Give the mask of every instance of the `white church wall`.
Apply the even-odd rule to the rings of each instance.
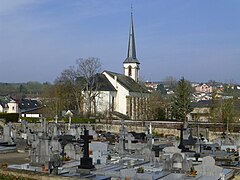
[[[106,73],[108,72],[103,72],[103,73],[114,87],[117,91],[116,96],[115,110],[121,113],[126,114],[127,109],[126,105],[127,101],[126,103],[126,97],[129,96],[129,91],[124,87],[120,84],[118,82],[116,78],[111,78],[113,77],[108,74]]]
[[[100,112],[107,112],[111,111],[112,107],[111,109],[112,103],[111,105],[112,101],[112,97],[114,97],[115,100],[116,96],[116,92],[106,91],[100,91],[98,96],[96,97],[96,101],[97,111]]]

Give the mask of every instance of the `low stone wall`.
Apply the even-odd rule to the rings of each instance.
[[[159,134],[163,136],[171,134],[171,135],[180,136],[179,128],[181,123],[179,122],[168,122],[170,123],[165,122],[161,123],[162,122],[152,122],[152,128],[153,132]],[[200,124],[199,127],[200,131],[203,136],[206,136],[206,133],[208,133],[209,139],[210,141],[214,139],[222,133],[220,130],[221,130],[221,124],[216,124],[217,130],[216,130],[212,128],[213,124],[209,125],[210,124]],[[105,122],[106,123],[100,122],[102,123],[91,124],[94,128],[95,130],[99,130],[108,132],[119,133],[120,128],[121,126],[121,122],[119,121],[114,121],[110,124]],[[143,126],[141,121],[136,121],[138,122],[131,121],[133,122],[127,122],[126,121],[125,126],[128,132],[134,131],[137,132],[147,132],[146,125]],[[28,123],[28,127],[34,131],[40,131],[41,129],[41,123]],[[68,126],[67,123],[63,123],[59,122],[59,124],[60,128],[64,131],[66,131]],[[16,130],[20,130],[22,125],[20,124],[22,123],[13,123],[13,129]],[[194,136],[197,136],[197,129],[196,125],[192,125],[193,129],[192,131]],[[234,137],[239,138],[240,137],[240,133],[231,133]],[[52,125],[53,127],[53,122],[49,124],[50,130]],[[82,126],[86,125],[86,126],[90,124],[77,124]],[[208,132],[205,131],[208,129]]]

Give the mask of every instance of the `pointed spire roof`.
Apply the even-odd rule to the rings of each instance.
[[[136,52],[135,43],[134,32],[133,19],[133,15],[131,10],[131,16],[130,29],[129,36],[128,51],[127,57],[124,62],[125,63],[136,63],[140,64],[136,57]]]

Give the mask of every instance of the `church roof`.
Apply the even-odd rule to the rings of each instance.
[[[134,33],[133,20],[133,16],[131,12],[131,16],[130,29],[129,36],[128,51],[127,57],[124,62],[125,63],[135,63],[140,64],[137,58],[136,57],[136,53],[135,42]]]
[[[94,78],[97,83],[97,84],[95,83],[96,88],[95,86],[95,88],[99,91],[116,91],[116,90],[113,85],[109,82],[105,75],[98,73],[94,76]]]
[[[108,71],[103,71],[105,72],[111,76],[113,79],[116,75],[117,79],[117,81],[127,89],[131,92],[137,92],[144,93],[148,93],[148,92],[146,88],[135,81],[130,77],[126,76],[122,74],[117,73]]]
[[[102,91],[116,91],[116,89],[114,87],[103,74],[99,73],[96,74],[90,78],[89,83],[89,88],[93,89],[91,90]],[[80,84],[84,87],[84,90],[87,90],[87,82],[86,78],[82,77],[78,77],[77,79]]]

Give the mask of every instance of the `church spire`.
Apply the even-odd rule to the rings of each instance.
[[[131,8],[131,13],[130,30],[129,35],[128,52],[127,57],[123,63],[124,69],[124,75],[130,77],[136,81],[137,82],[139,82],[140,70],[140,64],[136,56],[135,40],[134,35],[133,17],[132,10],[132,5]]]
[[[132,6],[131,7],[131,16],[130,29],[129,36],[128,51],[127,57],[124,62],[125,63],[136,63],[140,64],[136,57],[136,50],[135,45],[134,30],[133,21]]]

